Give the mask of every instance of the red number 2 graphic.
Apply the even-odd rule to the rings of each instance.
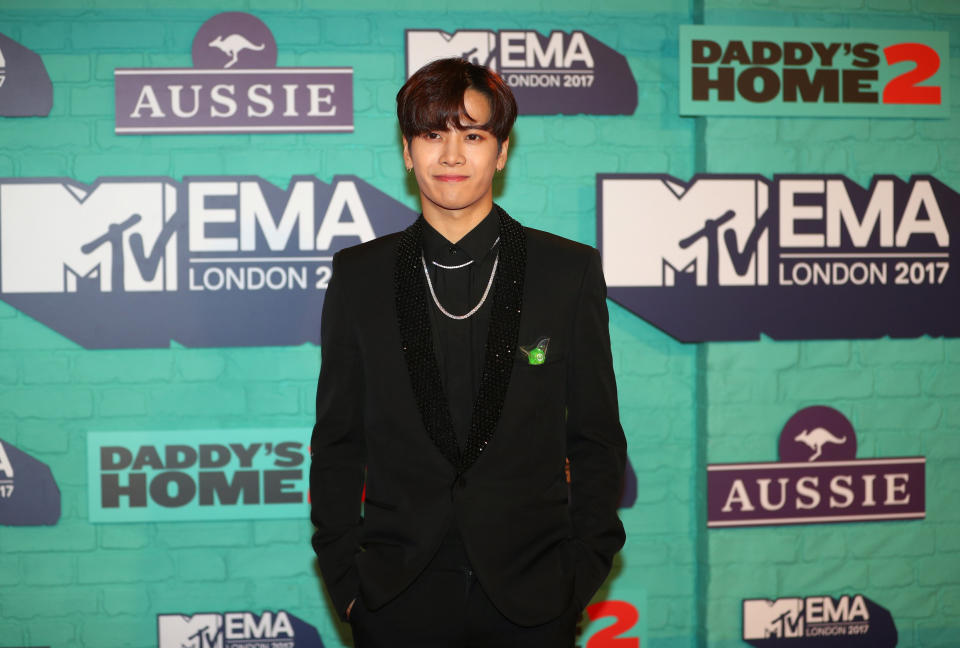
[[[640,639],[635,637],[620,637],[619,635],[633,628],[638,620],[639,615],[635,607],[628,602],[612,600],[596,603],[587,607],[586,612],[591,621],[610,616],[615,617],[618,621],[593,635],[586,644],[586,648],[640,648]]]
[[[916,62],[915,68],[890,80],[883,90],[882,102],[890,104],[941,104],[941,86],[920,86],[916,85],[934,76],[940,66],[940,58],[936,51],[928,46],[917,43],[900,43],[883,49],[887,64],[891,65],[906,61]]]

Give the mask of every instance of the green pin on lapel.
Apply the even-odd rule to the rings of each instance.
[[[520,350],[524,352],[527,356],[529,366],[530,365],[540,365],[544,364],[546,360],[547,350],[550,341],[550,337],[543,337],[536,344],[531,347],[520,346]]]

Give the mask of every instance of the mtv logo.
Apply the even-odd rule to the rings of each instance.
[[[769,237],[767,220],[761,220],[769,206],[769,187],[761,178],[712,178],[696,179],[687,186],[668,175],[598,175],[603,263],[608,286],[614,287],[695,285],[700,286],[759,286],[768,284]]]
[[[408,78],[426,64],[438,59],[453,57],[464,58],[475,64],[486,66],[493,70],[497,70],[496,59],[496,33],[489,30],[458,30],[451,34],[440,30],[406,30],[406,54]]]
[[[774,638],[790,638],[803,636],[803,616],[804,600],[800,598],[781,598],[774,601],[766,599],[747,599],[743,601],[743,640]]]
[[[219,614],[197,614],[190,616],[174,614],[170,615],[158,615],[158,648],[223,648],[223,617]]]
[[[69,180],[20,180],[8,179],[0,183],[0,293],[58,293],[88,290],[107,292],[173,291],[177,289],[176,233],[177,190],[170,180],[104,181],[87,188]]]

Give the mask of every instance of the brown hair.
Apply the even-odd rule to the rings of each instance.
[[[465,108],[464,95],[468,89],[477,90],[487,97],[491,110],[488,122],[474,127],[491,132],[500,144],[507,139],[517,115],[517,103],[511,91],[502,78],[490,69],[459,58],[448,58],[434,61],[422,67],[409,78],[397,94],[397,115],[403,136],[409,143],[412,138],[434,130],[444,131],[451,126],[461,130],[465,129],[461,117],[470,117]]]

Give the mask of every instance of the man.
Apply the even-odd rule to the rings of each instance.
[[[595,249],[520,225],[493,203],[493,177],[506,163],[517,103],[498,75],[461,59],[445,59],[427,65],[411,77],[397,95],[405,166],[416,175],[423,215],[408,229],[337,253],[324,307],[321,332],[322,355],[311,463],[313,543],[327,589],[339,614],[350,621],[358,648],[407,647],[572,647],[576,620],[605,577],[625,537],[616,511],[625,461],[625,441],[618,417],[601,263]]]

